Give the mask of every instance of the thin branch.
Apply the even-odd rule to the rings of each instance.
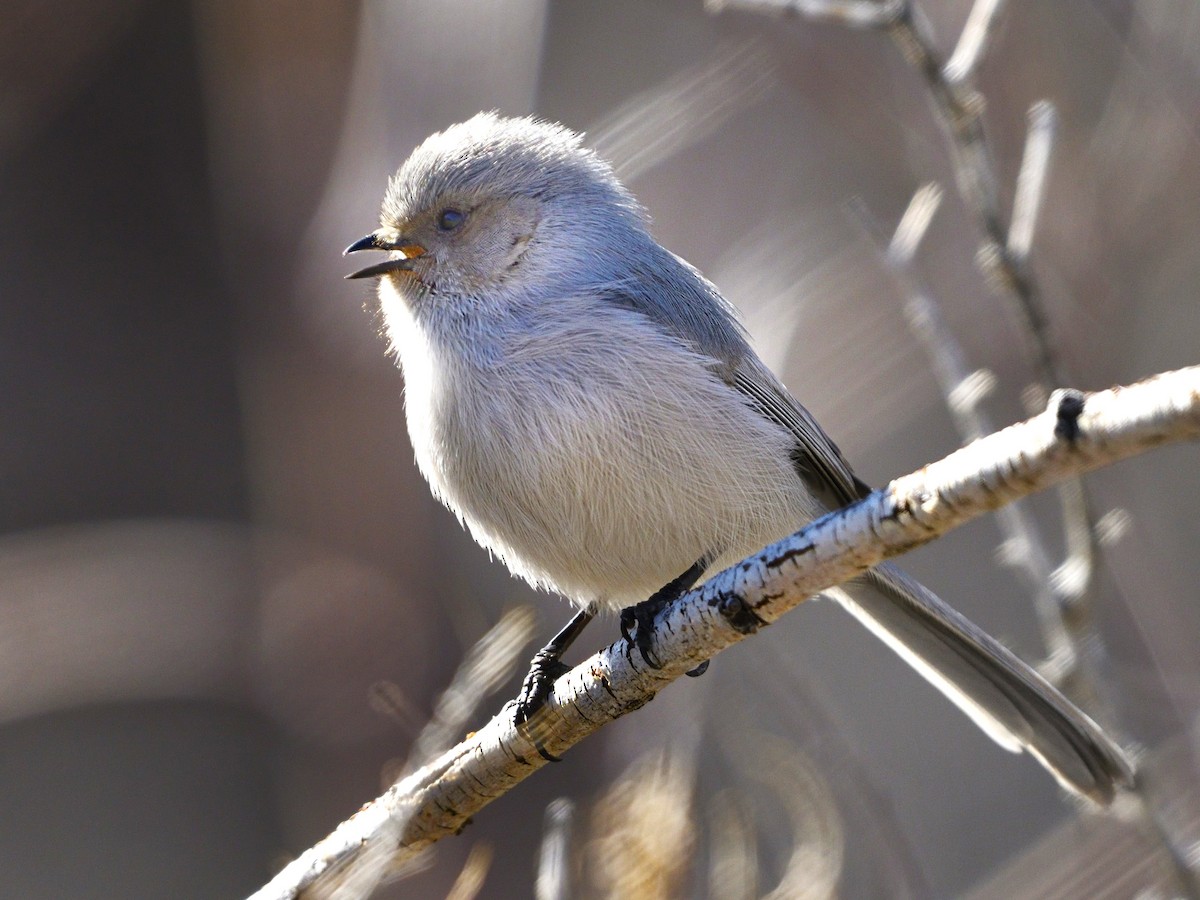
[[[984,99],[974,87],[974,77],[994,30],[1002,4],[993,0],[976,0],[950,63],[940,67],[930,32],[915,0],[909,0],[898,17],[880,25],[923,79],[946,136],[958,188],[982,235],[976,262],[1016,315],[1037,375],[1037,384],[1024,392],[1030,409],[1036,409],[1053,388],[1069,381],[1051,337],[1048,318],[1029,263],[1034,231],[1044,192],[1055,123],[1054,109],[1047,103],[1036,104],[1030,112],[1029,131],[1007,234],[999,213],[996,170],[983,125]],[[1066,544],[1066,557],[1047,582],[1040,578],[1033,588],[1049,654],[1047,675],[1087,708],[1096,709],[1100,699],[1099,683],[1092,676],[1105,657],[1104,645],[1094,627],[1091,597],[1101,545],[1101,529],[1081,478],[1071,478],[1058,487]],[[1200,899],[1200,880],[1186,853],[1176,845],[1157,813],[1144,802],[1145,823],[1157,832],[1175,864],[1183,890]],[[978,387],[962,377],[947,394],[953,411],[964,398],[962,389]],[[1015,510],[1001,514],[1009,529],[1032,536]],[[1028,539],[1019,549],[1023,557],[1044,553],[1039,543]],[[1047,560],[1035,560],[1038,571],[1049,566]]]
[[[545,811],[542,843],[540,848],[535,889],[535,900],[569,900],[573,895],[571,888],[570,855],[571,834],[574,817],[574,804],[568,797],[561,797],[549,803]]]
[[[894,278],[908,296],[904,311],[911,331],[923,346],[957,429],[965,444],[996,429],[980,405],[995,387],[995,375],[984,369],[970,370],[960,346],[941,314],[941,309],[923,285],[913,266],[914,255],[936,208],[940,193],[936,185],[928,184],[916,190],[888,245],[886,260]],[[1062,607],[1054,588],[1054,570],[1035,525],[1019,503],[999,509],[996,517],[1005,541],[1004,561],[1016,566],[1032,596],[1049,659],[1038,668],[1056,685],[1075,672],[1079,659],[1070,633],[1063,620]],[[1098,697],[1089,690],[1086,697],[1074,696],[1086,709],[1098,716]]]
[[[649,670],[626,643],[619,640],[558,679],[552,697],[531,723],[533,734],[517,731],[509,704],[489,723],[430,764],[398,782],[285,869],[253,899],[295,898],[323,872],[336,872],[385,836],[398,861],[449,835],[458,833],[481,809],[604,725],[646,704],[660,689],[727,647],[741,641],[818,592],[1036,490],[1171,441],[1200,438],[1200,366],[1160,375],[1135,385],[1087,395],[1061,391],[1044,414],[991,435],[879,490],[851,507],[822,517],[801,531],[720,574],[667,609],[657,623],[652,651],[664,666]]]
[[[1007,235],[999,210],[996,168],[983,123],[984,99],[969,83],[948,81],[938,63],[931,37],[920,16],[908,15],[889,27],[889,33],[909,61],[924,78],[936,111],[947,135],[960,193],[979,224],[983,237],[976,260],[994,286],[1008,299],[1031,344],[1030,350],[1041,384],[1055,386],[1066,383],[1050,336],[1048,320],[1039,291],[1028,270],[1018,265],[1009,253]]]
[[[1006,229],[999,211],[996,168],[983,123],[984,99],[974,87],[973,78],[1003,6],[993,0],[976,0],[951,62],[941,66],[930,31],[916,3],[909,1],[899,16],[881,25],[927,85],[933,108],[946,134],[958,189],[983,234],[976,261],[1016,314],[1037,374],[1039,402],[1066,379],[1050,334],[1049,321],[1028,261],[1045,186],[1055,129],[1055,111],[1046,101],[1034,105],[1029,114],[1029,128],[1010,227]],[[1058,488],[1067,548],[1065,561],[1053,570],[1049,583],[1034,587],[1051,665],[1068,694],[1092,709],[1100,694],[1077,667],[1080,648],[1097,664],[1103,657],[1103,647],[1094,631],[1087,596],[1094,579],[1098,545],[1089,500],[1082,482],[1067,481]],[[952,402],[963,399],[962,389],[976,389],[987,380],[957,380],[955,390],[946,394]],[[983,432],[978,421],[965,434],[969,436]]]
[[[998,14],[1003,7],[1003,0],[976,0],[970,12],[954,51],[943,70],[944,78],[952,84],[964,84],[972,80],[979,65],[985,54],[997,22]]]
[[[1028,128],[1023,156],[1017,180],[1012,216],[1007,243],[1008,253],[1014,265],[1022,268],[1026,266],[1032,246],[1034,233],[1041,206],[1049,168],[1049,161],[1057,124],[1057,115],[1054,105],[1047,101],[1040,101],[1032,106],[1027,114]]]
[[[398,782],[445,751],[475,713],[481,701],[510,677],[519,653],[529,643],[534,625],[534,614],[528,606],[520,606],[506,612],[468,652],[449,686],[441,695],[429,722],[415,740],[408,759],[397,777]],[[307,858],[311,869],[295,868],[305,857],[292,863],[284,871],[293,870],[294,885],[281,895],[267,893],[270,884],[254,897],[284,896],[291,898],[311,895],[318,900],[339,900],[369,896],[379,884],[403,877],[415,870],[415,854],[396,857],[394,848],[402,833],[406,821],[398,815],[379,820],[377,827],[343,857]],[[475,848],[461,878],[463,892],[482,880],[490,863],[490,850]],[[330,865],[335,859],[349,863],[329,872]]]
[[[763,13],[792,12],[811,20],[884,30],[925,82],[937,116],[947,135],[958,188],[984,235],[977,259],[982,269],[1010,300],[1032,344],[1032,354],[1042,385],[1050,387],[1065,383],[1049,334],[1048,322],[1036,284],[1009,253],[1007,232],[999,212],[996,169],[983,124],[985,102],[972,83],[1004,5],[998,0],[976,0],[950,63],[942,65],[930,29],[914,0],[722,0],[708,3],[711,10],[737,8]]]
[[[935,183],[928,183],[916,191],[896,228],[887,250],[887,257],[893,264],[905,267],[911,263],[941,202],[942,196],[941,188]]]
[[[706,0],[706,9],[711,12],[719,12],[729,8],[765,12],[798,14],[817,21],[830,22],[860,28],[874,28],[885,27],[904,13],[907,4],[906,0]]]
[[[490,844],[480,843],[473,846],[463,867],[447,895],[446,900],[473,900],[479,895],[491,865],[494,854]]]

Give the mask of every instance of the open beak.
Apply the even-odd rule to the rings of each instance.
[[[401,258],[390,259],[371,265],[345,276],[346,279],[355,279],[379,276],[399,271],[411,271],[415,260],[426,253],[425,248],[411,243],[395,243],[382,238],[376,231],[354,242],[344,250],[344,255],[364,250],[398,251],[404,254]]]

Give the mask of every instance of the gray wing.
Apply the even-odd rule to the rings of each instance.
[[[726,378],[727,383],[742,393],[759,413],[790,432],[796,438],[791,457],[798,474],[809,489],[828,510],[840,508],[868,495],[872,490],[854,474],[837,446],[819,426],[808,411],[794,399],[786,389],[756,356],[738,364]]]
[[[870,488],[855,476],[835,444],[751,349],[734,309],[698,270],[657,244],[650,250],[655,266],[633,268],[624,282],[610,286],[606,292],[612,302],[644,314],[664,330],[713,359],[718,376],[741,393],[759,413],[797,437],[792,457],[797,472],[812,493],[829,509],[840,508],[870,493]]]

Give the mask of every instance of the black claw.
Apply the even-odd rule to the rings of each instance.
[[[562,661],[562,657],[593,617],[593,610],[589,607],[578,611],[567,624],[553,637],[549,643],[534,655],[515,704],[514,721],[518,727],[525,725],[546,704],[555,681],[570,669]],[[546,759],[553,759],[538,744],[538,750]]]
[[[702,676],[708,669],[710,664],[710,660],[705,660],[699,665],[685,673],[689,677],[693,677],[693,678]]]
[[[516,702],[514,720],[519,726],[527,723],[547,702],[555,681],[570,669],[548,647],[536,652],[531,661],[530,668],[524,680]]]
[[[556,679],[570,669],[558,658],[561,654],[555,647],[546,647],[536,653],[532,659],[529,671],[524,680],[514,708],[514,722],[519,732],[530,740],[541,757],[550,762],[560,762],[561,758],[549,752],[542,743],[542,736],[537,733],[537,729],[530,724],[537,712],[546,705]]]
[[[621,635],[626,642],[632,645],[634,643],[633,630],[636,623],[636,616],[635,607],[626,607],[620,611],[620,619],[619,617]]]
[[[645,664],[653,669],[661,669],[662,665],[654,656],[652,652],[654,619],[670,601],[657,594],[647,600],[622,610],[620,616],[621,629],[622,635],[629,644],[637,648]]]
[[[652,669],[661,669],[662,665],[654,656],[652,652],[654,621],[659,613],[681,596],[695,583],[709,563],[707,557],[697,561],[688,570],[666,585],[646,600],[622,610],[620,614],[620,626],[622,635],[628,644],[636,646],[644,662]],[[699,674],[707,667],[706,663],[694,670]]]

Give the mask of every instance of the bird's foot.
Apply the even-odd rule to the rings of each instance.
[[[620,611],[620,625],[622,636],[632,646],[636,646],[644,662],[652,669],[661,669],[663,665],[654,657],[652,650],[654,621],[660,612],[690,589],[708,565],[710,558],[706,556],[697,561],[686,571],[659,590],[648,599]],[[708,660],[687,673],[690,677],[699,677],[708,669]]]
[[[556,648],[548,646],[538,651],[532,658],[529,670],[522,683],[521,689],[515,702],[514,721],[519,726],[526,724],[546,703],[552,691],[554,682],[571,668],[561,661],[561,652],[556,652]]]
[[[620,614],[620,627],[622,636],[632,646],[637,648],[644,662],[652,669],[662,669],[661,662],[656,659],[652,651],[654,622],[659,613],[667,606],[670,601],[657,594],[633,606],[624,608]]]
[[[562,662],[563,655],[594,616],[593,609],[589,606],[576,612],[570,621],[541,649],[532,658],[530,667],[514,705],[514,722],[519,729],[524,731],[537,712],[546,704],[552,691],[554,682],[571,668]],[[535,739],[540,753],[547,759],[557,759],[546,752]]]

